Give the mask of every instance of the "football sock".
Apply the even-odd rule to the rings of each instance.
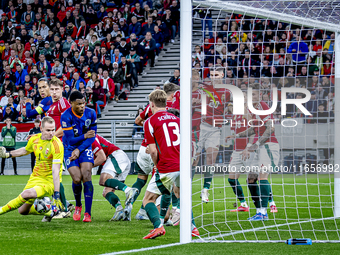
[[[43,213],[39,213],[35,210],[35,206],[33,205],[32,205],[28,214],[31,215],[38,215],[51,216],[53,212],[53,210],[51,210],[47,212]]]
[[[244,194],[243,191],[242,187],[239,182],[238,179],[232,179],[228,178],[228,181],[232,188],[235,194],[241,203],[245,202]]]
[[[81,200],[82,184],[80,183],[78,184],[72,183],[72,187],[76,203],[77,208],[78,207],[82,205]]]
[[[152,223],[154,227],[154,228],[158,228],[162,226],[161,219],[160,221],[160,216],[157,208],[155,204],[151,202],[145,206],[145,209],[149,218]]]
[[[143,187],[146,185],[147,181],[145,180],[143,180],[139,178],[138,177],[136,181],[133,185],[132,188],[137,188],[139,192],[136,194],[133,200],[133,202],[136,201],[136,200],[138,197]]]
[[[178,199],[175,194],[174,192],[171,193],[172,203],[172,207],[177,207],[178,203]]]
[[[83,183],[84,187],[85,207],[85,213],[89,213],[87,214],[91,215],[91,211],[93,198],[93,186],[92,181],[88,181],[88,182]]]
[[[271,184],[269,188],[270,189],[269,198],[269,203],[273,203],[274,202],[273,198]],[[275,206],[275,203],[274,204]]]
[[[161,199],[160,208],[160,218],[163,218],[164,219],[168,210],[169,206],[171,202],[171,195],[162,195]]]
[[[259,182],[261,197],[261,207],[263,208],[267,208],[268,204],[269,197],[270,193],[270,185],[268,181],[269,180],[260,180]]]
[[[117,208],[117,206],[121,205],[120,200],[118,196],[112,192],[108,192],[110,193],[107,193],[105,197],[113,207]]]
[[[10,201],[4,206],[0,209],[0,215],[16,209],[23,205],[27,200],[23,199],[21,195],[21,193],[18,197]]]
[[[257,182],[253,183],[248,183],[248,187],[253,200],[254,204],[256,208],[261,208],[260,197],[260,192],[259,187],[257,183]]]
[[[180,198],[177,198],[178,202],[177,203],[177,209],[180,209]]]
[[[104,185],[107,187],[109,187],[113,188],[117,190],[125,190],[127,188],[126,184],[123,183],[118,180],[114,179],[109,179],[107,180],[106,180]]]
[[[203,188],[210,189],[210,187],[212,180],[212,173],[211,175],[210,171],[208,171],[204,173],[204,184]]]
[[[64,187],[62,183],[60,183],[60,191],[59,189],[60,195],[60,199],[65,208],[65,213],[67,210],[67,203],[65,193]]]
[[[192,224],[195,228],[196,226],[194,219],[193,213],[193,211],[192,214]]]

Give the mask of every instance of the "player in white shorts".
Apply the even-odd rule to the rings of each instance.
[[[155,173],[149,183],[143,200],[143,204],[151,222],[154,227],[143,239],[153,239],[159,236],[165,235],[165,230],[163,226],[164,220],[158,211],[155,205],[156,199],[161,195],[170,195],[174,184],[178,187],[180,174],[179,169],[180,161],[179,163],[180,131],[180,122],[179,118],[165,110],[166,104],[166,92],[159,90],[154,90],[149,96],[150,104],[153,114],[144,124],[144,129],[146,141],[149,147],[150,154],[157,168]],[[199,235],[197,228],[195,226],[192,230],[192,234]]]
[[[251,172],[253,166],[257,167],[256,166],[255,152],[251,152],[248,158],[243,158],[242,152],[246,147],[251,145],[255,135],[250,136],[252,137],[239,137],[234,139],[234,150],[231,156],[229,167],[229,172],[228,181],[232,188],[234,193],[240,202],[242,204],[236,209],[230,211],[233,212],[249,212],[249,207],[244,196],[243,189],[238,180],[242,172],[247,174]],[[232,132],[233,130],[236,135],[248,129],[248,120],[251,120],[252,116],[249,111],[247,107],[246,98],[246,93],[244,93],[245,103],[245,110],[244,115],[233,115],[233,119],[230,121],[230,125]],[[228,110],[233,113],[233,104],[229,102],[228,106]],[[225,137],[226,143],[230,139],[234,137],[234,135]],[[250,185],[255,185],[252,183],[247,183]]]
[[[146,153],[147,145],[144,138],[141,145],[141,146],[137,155],[137,159],[135,169],[137,171],[138,175],[136,182],[134,183],[132,187],[138,189],[138,192],[134,198],[133,197],[132,203],[134,203],[148,179],[148,177],[152,172],[154,164],[151,158],[150,154]],[[168,87],[168,91],[167,98],[166,109],[171,108],[172,104],[173,94],[174,96],[175,91],[179,89],[178,85],[170,83],[163,86]],[[135,123],[140,126],[143,126],[144,121],[151,117],[153,114],[149,104],[140,115],[136,118]],[[149,220],[144,209],[143,204],[136,216],[136,219],[141,220]]]
[[[276,167],[279,162],[279,145],[275,135],[275,130],[272,119],[273,119],[272,113],[269,115],[253,115],[252,119],[257,119],[252,124],[258,127],[251,127],[244,131],[236,135],[236,137],[247,137],[255,134],[256,136],[253,144],[245,149],[242,153],[245,158],[249,158],[250,153],[256,151],[258,161],[259,173],[258,177],[259,181],[259,191],[250,189],[257,211],[256,215],[248,219],[254,221],[268,220],[267,210],[268,202],[270,206],[271,212],[278,212],[275,203],[272,199],[272,195],[271,186],[268,181],[269,172],[277,170]],[[267,103],[262,100],[262,93],[260,90],[260,84],[257,83],[252,85],[252,102],[255,109],[260,110],[266,110],[270,109]],[[258,180],[255,175],[252,179]],[[259,198],[257,203],[256,197]],[[249,174],[248,179],[251,179]]]
[[[224,81],[224,68],[220,67],[210,71],[211,85],[205,84],[201,89],[206,92],[207,101],[206,112],[205,117],[202,113],[202,121],[200,125],[199,145],[197,146],[200,148],[204,148],[206,152],[206,162],[207,166],[214,166],[216,161],[217,156],[219,151],[221,134],[221,127],[223,122],[218,120],[224,120],[224,111],[228,104],[230,100],[230,91],[224,88],[217,88],[216,85],[221,85]],[[210,187],[212,180],[212,175],[214,175],[207,170],[204,174],[204,184],[203,188],[201,192],[201,197],[202,201],[208,203],[209,201],[209,195],[208,191]]]
[[[92,150],[95,158],[94,163],[94,167],[104,164],[100,176],[99,185],[104,186],[103,195],[110,203],[114,207],[116,208],[116,212],[110,221],[126,220],[131,221],[131,215],[132,205],[131,201],[138,191],[137,189],[128,187],[126,184],[124,184],[126,178],[130,171],[131,163],[126,153],[116,146],[97,134],[95,141],[92,145]],[[121,190],[125,192],[126,198],[125,207],[125,211],[117,195],[114,194],[115,190]]]

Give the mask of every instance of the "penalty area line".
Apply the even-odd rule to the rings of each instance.
[[[183,245],[183,243],[174,243],[170,244],[162,245],[151,247],[144,248],[129,250],[116,252],[110,253],[101,254],[104,255],[115,255],[122,254],[133,253],[147,251],[158,249],[160,249],[170,247],[181,245]]]

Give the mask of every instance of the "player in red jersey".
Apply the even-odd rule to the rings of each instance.
[[[255,157],[255,152],[251,152],[249,159],[242,159],[242,153],[247,147],[251,146],[255,135],[248,137],[238,137],[234,139],[234,150],[231,156],[229,165],[230,169],[229,172],[228,181],[241,204],[237,209],[230,211],[232,212],[236,212],[240,211],[247,212],[249,211],[249,207],[245,199],[242,187],[238,180],[242,172],[248,173],[251,169],[250,168],[255,162],[253,161]],[[244,107],[245,110],[244,115],[233,115],[230,126],[234,134],[238,134],[248,129],[248,121],[252,119],[252,116],[247,107],[247,100],[246,93],[244,93],[245,102]],[[228,107],[228,111],[232,113],[233,111],[233,104],[229,102]],[[234,137],[234,135],[228,136],[225,139],[227,143],[229,139]]]
[[[153,113],[152,117],[145,121],[144,125],[145,139],[149,147],[150,154],[154,164],[157,169],[148,185],[143,201],[143,204],[149,218],[153,224],[154,228],[144,239],[152,239],[165,234],[165,230],[155,203],[158,197],[163,194],[170,195],[174,183],[179,187],[179,169],[180,159],[179,161],[180,154],[179,150],[180,146],[180,122],[179,118],[165,110],[166,106],[166,100],[167,96],[165,92],[161,90],[155,90],[149,95],[150,107]]]
[[[202,149],[198,147],[200,127],[201,121],[201,100],[202,90],[199,86],[199,80],[200,78],[199,73],[196,69],[192,69],[192,113],[193,111],[192,120],[192,154],[193,158],[192,162],[192,178],[195,173],[195,166],[197,166],[201,152]],[[177,204],[172,201],[171,217],[171,221],[172,221],[174,225],[178,225],[180,220],[180,199],[178,199]],[[174,93],[172,107],[173,109],[180,110],[180,89]],[[173,195],[173,200],[177,199]],[[197,232],[194,236],[198,236]]]
[[[131,188],[124,184],[126,178],[130,171],[131,163],[126,153],[118,147],[111,143],[101,136],[97,134],[95,140],[95,141],[92,145],[92,149],[94,156],[94,167],[104,165],[100,176],[99,185],[105,187],[103,191],[103,197],[107,199],[112,206],[116,208],[116,212],[110,221],[116,221],[124,219],[130,221],[131,219],[131,214],[132,206],[131,201],[134,196],[138,190],[133,188]],[[118,196],[114,194],[114,190],[121,190],[125,192],[126,197],[125,210],[122,206]],[[92,133],[87,137],[89,138],[93,137]]]
[[[279,145],[275,135],[275,129],[273,123],[273,114],[269,115],[253,115],[253,120],[255,117],[258,121],[253,125],[261,127],[251,127],[235,136],[238,137],[243,137],[250,136],[254,134],[258,137],[251,146],[246,148],[242,153],[244,158],[249,158],[250,152],[256,151],[258,159],[259,172],[258,176],[259,182],[259,190],[250,190],[257,210],[256,215],[248,219],[254,221],[268,220],[267,210],[268,202],[271,196],[271,187],[268,181],[268,176],[270,171],[274,171],[279,162]],[[262,93],[260,90],[260,84],[257,83],[252,85],[253,90],[252,93],[252,102],[255,109],[260,110],[268,110],[269,106],[262,99]],[[277,209],[273,200],[271,206],[271,212],[277,212]],[[250,178],[248,175],[248,181]],[[256,177],[254,177],[256,183]]]
[[[52,99],[53,103],[50,106],[46,113],[46,115],[51,117],[55,120],[56,124],[56,131],[55,136],[62,140],[63,132],[60,119],[61,119],[61,114],[69,108],[71,107],[71,106],[67,99],[63,97],[62,98],[63,86],[63,82],[57,79],[52,79],[49,83],[49,89]]]
[[[202,89],[206,94],[207,100],[206,115],[202,117],[202,121],[200,125],[200,134],[198,146],[200,148],[204,148],[206,152],[206,164],[209,166],[213,166],[215,164],[217,155],[219,151],[221,135],[221,129],[223,122],[225,114],[224,112],[230,99],[230,91],[224,88],[218,88],[218,85],[223,84],[224,72],[224,68],[219,67],[214,70],[210,70],[211,85],[205,85]],[[203,188],[201,192],[201,197],[202,201],[208,203],[209,201],[209,195],[208,191],[210,188],[213,173],[206,171],[204,178],[204,184]]]
[[[147,145],[144,139],[139,150],[137,157],[137,161],[135,167],[135,169],[138,174],[137,180],[132,187],[137,188],[139,192],[137,194],[133,200],[132,203],[136,200],[142,189],[145,185],[147,181],[149,175],[152,171],[154,165],[153,164],[150,154],[146,153],[146,149]],[[140,126],[143,126],[144,121],[153,115],[150,105],[148,105],[140,115],[136,118],[135,123]],[[166,88],[169,95],[167,95],[167,107],[171,108],[173,96],[174,92],[179,89],[180,86],[170,83],[163,86]],[[143,204],[136,216],[136,219],[141,220],[147,220],[148,218],[143,206]]]

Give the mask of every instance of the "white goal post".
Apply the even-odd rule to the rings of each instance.
[[[336,1],[230,1],[218,1],[206,0],[204,1],[181,1],[180,39],[181,97],[180,101],[181,107],[180,113],[181,125],[180,165],[181,173],[181,194],[180,205],[181,209],[180,242],[187,243],[192,241],[191,232],[191,221],[194,196],[197,198],[192,189],[191,169],[192,165],[192,135],[191,108],[192,95],[191,82],[192,54],[194,49],[193,38],[193,14],[195,9],[204,8],[215,12],[219,18],[224,17],[226,13],[246,15],[258,19],[271,20],[310,28],[315,30],[319,29],[335,33],[334,54],[335,79],[334,89],[338,91],[340,75],[340,22],[338,10],[340,3]],[[255,240],[262,242],[282,241],[279,229],[287,226],[289,234],[293,237],[294,228],[290,229],[290,225],[299,224],[303,236],[303,223],[311,224],[314,235],[318,230],[314,231],[313,222],[319,220],[312,217],[307,221],[300,220],[298,215],[297,223],[291,222],[286,215],[286,221],[274,220],[275,225],[258,227],[252,226],[247,229],[238,220],[233,223],[239,224],[239,230],[230,229],[233,240],[222,238],[229,235],[216,227],[214,211],[210,214],[204,211],[204,203],[196,206],[204,213],[199,218],[202,229],[208,233],[213,225],[217,229],[215,235],[206,234],[200,241],[255,242],[252,238],[247,239],[246,234],[257,230],[264,231],[268,237],[268,229],[276,229],[280,240]],[[321,220],[325,229],[325,238],[316,241],[340,242],[340,238],[336,218],[340,218],[340,172],[334,172],[334,183],[329,185],[334,187],[333,197],[331,202],[333,206],[333,217],[326,217]],[[334,142],[334,165],[340,165],[340,132],[336,132],[340,129],[340,103],[334,103]],[[328,238],[325,221],[332,220],[335,226],[338,238]],[[212,31],[220,31],[220,24],[215,20]],[[335,102],[340,102],[340,93],[334,93]],[[229,227],[227,213],[224,212],[227,229]],[[234,236],[239,234],[244,236],[239,240]],[[308,204],[308,188],[306,188]],[[207,219],[212,221],[207,224]],[[294,178],[294,189],[295,187],[295,176]],[[204,34],[205,30],[200,32]]]

